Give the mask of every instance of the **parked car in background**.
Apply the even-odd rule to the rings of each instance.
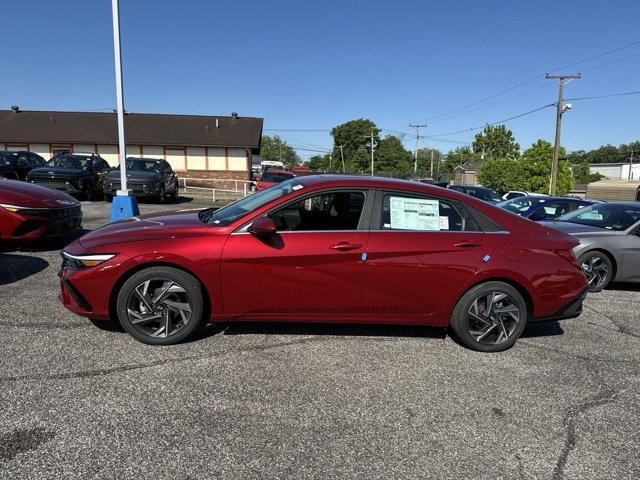
[[[152,198],[161,203],[168,197],[174,200],[178,198],[178,178],[169,163],[162,159],[128,157],[126,161],[127,179],[127,188],[131,190],[134,196]],[[120,167],[118,166],[106,175],[103,182],[103,191],[105,200],[111,201],[121,187]]]
[[[280,170],[267,170],[260,176],[257,182],[255,190],[258,191],[264,190],[281,182],[294,178],[296,176],[291,172]]]
[[[612,202],[595,204],[567,214],[559,218],[554,222],[544,222],[547,226],[570,234],[578,238],[580,244],[575,247],[574,251],[582,270],[588,279],[590,291],[595,292],[602,290],[612,281],[631,282],[640,282],[640,202]]]
[[[501,351],[513,345],[530,321],[578,317],[588,284],[570,252],[579,242],[571,236],[495,208],[482,201],[455,191],[414,182],[361,176],[317,175],[293,178],[217,210],[166,212],[116,222],[92,231],[64,248],[61,276],[61,300],[69,310],[90,318],[119,321],[133,337],[148,344],[172,344],[191,336],[204,321],[292,321],[413,324],[448,327],[465,346],[481,351]],[[259,297],[246,293],[260,291]]]
[[[82,219],[81,204],[68,194],[51,189],[19,181],[0,178],[0,241],[18,241],[31,240],[46,236],[58,234],[80,228]]]
[[[495,204],[501,201],[501,199],[498,193],[491,189],[484,187],[468,185],[449,185],[448,188],[474,197],[489,203]]]
[[[526,196],[543,196],[544,194],[522,191],[509,191],[501,197],[504,200],[509,200],[515,198]]]
[[[108,163],[98,155],[86,154],[62,154],[55,156],[42,167],[31,170],[27,176],[27,181],[36,184],[64,191],[71,194],[85,198],[103,198],[103,179],[111,169]]]
[[[0,151],[0,177],[21,180],[25,180],[28,172],[34,168],[43,166],[47,163],[44,158],[34,153],[27,151]]]
[[[599,201],[583,199],[572,197],[557,197],[541,195],[529,196],[529,195],[515,198],[498,203],[497,206],[504,209],[535,221],[549,220],[553,220],[565,214],[584,207],[599,203]]]

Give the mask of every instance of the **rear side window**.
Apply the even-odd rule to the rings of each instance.
[[[380,221],[377,229],[384,230],[437,231],[481,231],[476,223],[462,212],[455,202],[440,198],[409,194],[405,192],[383,192]]]

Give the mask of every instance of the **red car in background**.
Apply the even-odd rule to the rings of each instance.
[[[530,221],[464,194],[416,182],[366,177],[319,175],[291,179],[222,208],[145,215],[106,225],[69,244],[62,253],[61,300],[69,310],[89,318],[118,320],[133,337],[148,344],[173,344],[188,337],[205,322],[248,321],[287,321],[408,324],[448,327],[464,346],[481,351],[502,351],[514,345],[528,322],[577,317],[581,312],[588,285],[571,251],[579,242],[571,236]]]
[[[294,173],[282,170],[266,170],[260,177],[257,182],[255,190],[260,191],[264,190],[284,181],[292,179],[296,176]]]
[[[81,227],[82,218],[81,203],[71,196],[63,192],[25,182],[0,178],[0,241],[6,241],[31,240],[46,236],[58,234],[73,230]]]

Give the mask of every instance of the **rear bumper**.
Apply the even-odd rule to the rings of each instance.
[[[583,291],[574,299],[555,313],[552,315],[544,317],[534,318],[534,321],[548,321],[569,319],[578,317],[582,313],[583,309],[582,304],[588,292],[588,288]]]

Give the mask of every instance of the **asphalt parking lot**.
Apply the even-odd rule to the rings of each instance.
[[[482,354],[463,349],[440,330],[412,327],[245,324],[211,326],[193,342],[167,347],[148,347],[114,328],[103,330],[65,310],[57,300],[59,253],[66,239],[21,248],[0,250],[0,479],[83,478],[170,478],[174,479],[249,478],[487,478],[640,478],[640,286],[619,285],[587,298],[583,315],[577,319],[529,326],[515,347],[501,354]],[[110,204],[83,201],[85,228],[92,229],[107,221]],[[206,206],[207,202],[183,200],[177,205],[141,205],[142,212]]]

